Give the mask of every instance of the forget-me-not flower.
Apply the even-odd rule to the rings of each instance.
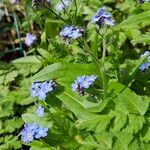
[[[29,46],[35,41],[36,37],[36,36],[30,33],[28,33],[26,34],[25,43],[28,47]]]
[[[84,89],[86,89],[90,87],[90,85],[92,85],[96,79],[98,77],[94,75],[89,76],[85,75],[86,76],[80,76],[75,79],[71,86],[72,90],[73,91],[77,91],[81,96],[84,95]]]
[[[142,71],[143,72],[150,67],[150,52],[149,51],[145,51],[143,55],[142,53],[140,57],[143,58],[141,57],[146,57],[147,55],[147,59],[146,62],[142,63],[139,68],[141,72]]]
[[[41,126],[40,126],[36,129],[35,134],[35,138],[38,138],[39,140],[39,138],[47,136],[47,134],[48,128],[45,128]]]
[[[29,143],[35,139],[33,138],[38,138],[39,140],[39,138],[47,136],[47,134],[48,128],[45,128],[41,126],[36,125],[38,124],[33,123],[29,124],[31,123],[26,123],[24,126],[24,128],[21,132],[21,140],[25,143]]]
[[[82,37],[82,29],[72,26],[66,26],[60,31],[60,35],[64,40],[69,39],[69,40],[72,39],[76,39],[80,37],[81,35]]]
[[[99,9],[96,13],[91,19],[92,24],[93,23],[97,23],[101,28],[104,24],[111,26],[115,25],[114,24],[114,21],[109,13],[105,12],[105,7],[103,7]]]
[[[38,117],[42,117],[44,114],[44,108],[42,106],[38,106],[36,110],[36,114]]]
[[[54,81],[52,80],[48,81],[40,82],[35,82],[32,84],[30,89],[31,97],[35,98],[36,97],[40,98],[38,99],[41,100],[45,100],[48,92],[50,92],[54,90],[55,86],[56,86]]]

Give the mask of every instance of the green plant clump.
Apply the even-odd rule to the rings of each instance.
[[[2,29],[0,32],[0,69],[0,150],[24,150],[28,149],[33,150],[150,150],[150,47],[150,5],[149,0],[142,1],[130,0],[32,0],[3,0],[0,3],[0,26]]]

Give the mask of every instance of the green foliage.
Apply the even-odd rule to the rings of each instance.
[[[35,150],[137,150],[148,150],[150,147],[150,70],[148,67],[145,71],[140,71],[139,66],[147,61],[148,56],[140,58],[140,55],[149,50],[150,36],[149,32],[150,18],[150,3],[139,4],[134,0],[115,0],[117,1],[105,0],[101,1],[95,0],[72,0],[70,6],[59,12],[54,9],[59,0],[52,2],[51,6],[45,7],[41,6],[34,10],[31,7],[31,1],[24,0],[17,4],[10,4],[8,1],[4,0],[0,4],[0,18],[2,30],[0,32],[1,37],[0,40],[0,52],[0,58],[5,61],[0,61],[0,150],[26,149]],[[41,126],[48,128],[48,135],[40,140],[35,139],[30,143],[23,143],[20,138],[22,129],[24,123],[35,123]],[[48,81],[53,79],[56,84],[54,91],[48,93],[46,99],[42,101],[37,98],[31,98],[29,90],[32,82]],[[91,23],[91,18],[98,9],[98,8],[106,5],[106,11],[111,12],[116,24],[112,27],[104,26],[99,28],[97,24]],[[96,75],[98,79],[87,89],[85,89],[83,96],[79,95],[78,91],[71,91],[71,85],[77,77],[85,75]],[[67,25],[74,25],[81,28],[83,36],[76,40],[69,41],[62,39],[59,35],[60,30]],[[28,31],[36,35],[36,39],[34,43],[28,47],[24,45],[25,35]],[[35,113],[36,108],[39,104],[44,107],[44,116],[38,117]],[[21,54],[25,57],[18,58]],[[10,39],[7,44],[6,39]],[[15,57],[10,57],[13,53]],[[9,60],[5,60],[9,55]]]

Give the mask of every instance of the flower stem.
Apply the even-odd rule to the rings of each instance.
[[[106,50],[106,42],[105,35],[107,34],[104,34],[102,44],[103,49],[102,60],[102,71],[103,85],[103,99],[105,100],[107,97],[107,85],[106,72],[105,64]]]
[[[77,4],[76,0],[74,0],[75,6],[75,21],[77,21],[77,13],[78,7],[77,9]]]
[[[66,6],[63,0],[61,0],[61,2],[64,6],[64,12],[67,14],[68,18],[69,19],[70,19],[71,24],[72,22],[71,18],[72,18],[69,12],[67,11]]]

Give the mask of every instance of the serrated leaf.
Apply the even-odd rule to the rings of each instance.
[[[128,149],[131,150],[139,150],[140,149],[140,145],[138,139],[135,138],[130,144]]]
[[[136,15],[132,15],[127,18],[127,19],[122,22],[117,26],[114,28],[117,29],[128,27],[131,28],[129,27],[137,25],[140,23],[146,22],[150,20],[150,10],[149,10],[147,11],[146,11]]]
[[[77,122],[77,127],[81,129],[86,129],[87,131],[91,131],[91,130],[95,132],[95,133],[99,133],[105,130],[110,122],[111,122],[112,118],[116,117],[114,116],[116,115],[112,112],[112,113],[107,114],[109,115],[100,115],[93,117],[83,119],[79,119]]]
[[[110,131],[115,132],[117,132],[121,130],[125,125],[127,122],[127,115],[123,114],[117,114],[114,121],[114,126],[112,130]]]
[[[133,138],[133,136],[134,135],[123,132],[121,132],[117,134],[117,140],[114,145],[114,150],[120,150],[120,149],[124,150],[128,150],[129,145]]]
[[[10,133],[16,130],[17,129],[21,128],[22,124],[23,124],[23,120],[20,118],[16,118],[15,116],[15,118],[7,120],[4,122],[5,128],[5,132],[9,132]]]
[[[115,96],[117,98],[120,103],[124,104],[124,106],[128,109],[130,113],[134,113],[144,115],[146,112],[149,106],[149,104],[150,100],[146,97],[142,97],[137,95],[132,91],[128,88],[120,83],[114,82],[115,83],[111,83],[110,88],[112,92],[113,90],[114,95],[117,95]],[[115,97],[114,99],[115,102]]]
[[[145,136],[144,136],[143,140],[145,143],[149,143],[150,141],[150,127],[148,127],[148,131],[147,131]]]
[[[113,145],[113,134],[105,132],[102,132],[102,133],[94,135],[94,136],[96,139],[96,140],[99,144],[102,149],[103,146],[103,149],[109,150],[107,149],[112,149]]]
[[[130,42],[133,44],[134,45],[138,43],[144,43],[149,44],[150,42],[150,33],[146,33],[146,34],[141,35],[136,38]]]
[[[15,80],[15,79],[18,75],[18,71],[16,70],[14,70],[6,74],[5,79],[4,77],[5,81],[4,79],[5,86],[6,85],[11,82]]]
[[[127,124],[125,129],[123,131],[127,133],[133,133],[131,134],[136,133],[141,130],[146,121],[144,117],[143,116],[133,115],[129,115],[128,118],[128,124]]]
[[[41,57],[39,56],[28,56],[20,58],[19,58],[11,62],[14,63],[15,64],[16,63],[20,63],[18,64],[23,63],[27,63],[25,64],[33,63],[34,64],[41,63]]]

